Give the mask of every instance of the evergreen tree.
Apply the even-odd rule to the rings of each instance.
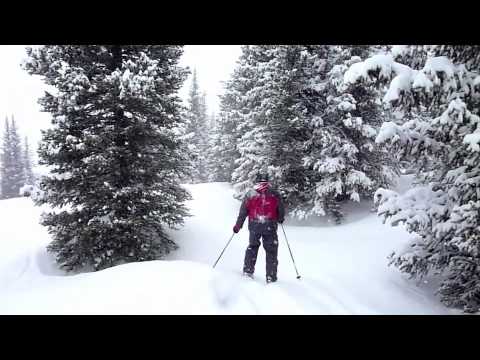
[[[10,177],[11,184],[12,188],[12,197],[19,197],[19,192],[21,188],[25,184],[24,161],[24,152],[22,148],[21,139],[14,119],[12,115],[10,127],[10,136],[9,134],[10,148],[11,161],[12,171]]]
[[[28,139],[25,135],[24,142],[23,155],[24,175],[25,183],[29,185],[33,185],[35,181],[35,178],[32,167],[33,167],[32,160],[32,153],[31,155]]]
[[[186,163],[179,138],[180,100],[177,93],[187,73],[176,65],[182,53],[182,46],[156,45],[107,45],[69,46],[61,45],[27,50],[29,58],[25,66],[29,73],[42,76],[47,84],[56,87],[56,94],[46,93],[41,102],[44,109],[53,115],[53,127],[44,131],[39,151],[40,163],[52,167],[51,174],[42,178],[41,185],[42,195],[36,202],[40,204],[47,203],[55,210],[43,215],[42,224],[47,226],[53,237],[49,250],[55,253],[57,262],[67,270],[91,267],[98,270],[125,262],[153,260],[163,256],[176,247],[165,231],[165,226],[172,227],[182,224],[187,212],[184,202],[190,196],[180,185],[180,177],[185,175]]]
[[[378,212],[385,220],[390,219],[392,225],[404,223],[408,231],[417,236],[407,251],[392,254],[392,262],[402,271],[416,278],[435,276],[440,278],[439,294],[446,305],[460,307],[469,313],[480,310],[480,216],[480,135],[480,116],[480,46],[393,46],[391,53],[375,56],[353,65],[345,75],[348,82],[365,86],[376,84],[380,87],[388,85],[383,101],[400,115],[396,118],[385,121],[377,138],[377,142],[386,144],[390,149],[415,162],[418,172],[415,187],[401,195],[385,189],[380,189],[375,196],[379,205]]]
[[[200,98],[200,115],[199,127],[197,131],[198,141],[197,139],[198,147],[200,150],[199,163],[197,164],[198,182],[207,182],[209,174],[208,168],[209,160],[208,156],[209,152],[208,146],[209,144],[209,138],[211,134],[209,130],[209,125],[208,110],[206,100],[206,92],[203,92]]]
[[[2,141],[1,158],[0,179],[1,177],[1,198],[9,198],[12,192],[11,187],[11,166],[10,143],[10,128],[8,118],[6,118],[5,121],[3,137]]]
[[[215,155],[216,161],[214,172],[216,177],[220,181],[224,181],[233,182],[232,176],[235,169],[238,165],[241,156],[238,145],[241,137],[250,129],[250,124],[246,121],[245,116],[256,104],[251,104],[247,95],[254,87],[257,81],[256,64],[264,57],[264,53],[258,50],[256,46],[243,46],[241,54],[233,73],[231,77],[225,84],[225,92],[220,98],[220,111],[216,120],[215,135],[215,141],[213,149]]]
[[[239,198],[250,188],[256,174],[261,171],[269,173],[283,195],[291,215],[301,218],[313,215],[332,215],[338,223],[342,218],[339,204],[346,199],[360,201],[361,197],[371,197],[377,187],[390,184],[395,175],[394,166],[388,154],[375,144],[375,137],[382,116],[380,104],[376,103],[376,92],[344,85],[343,74],[349,67],[344,62],[359,61],[358,55],[363,55],[372,49],[360,46],[338,47],[314,45],[291,45],[287,46],[255,46],[244,48],[244,54],[239,63],[240,91],[235,91],[239,85],[230,86],[225,95],[223,118],[229,119],[230,143],[236,144],[233,151],[239,152],[232,177]]]
[[[234,156],[236,146],[235,142],[231,139],[232,132],[228,132],[228,126],[226,126],[225,118],[221,116],[213,120],[209,140],[209,168],[210,172],[209,181],[227,182],[231,182],[231,174],[233,170]],[[230,159],[227,154],[232,154]]]
[[[214,127],[215,129],[216,123],[216,116],[214,112],[213,111],[210,115],[210,117],[208,119],[208,125],[207,127],[210,132]]]
[[[297,211],[298,217],[314,214],[320,215],[331,214],[338,224],[344,216],[339,206],[343,200],[359,201],[363,198],[371,199],[376,189],[382,186],[388,186],[393,183],[398,172],[396,163],[391,155],[374,142],[384,115],[381,104],[377,100],[379,92],[374,89],[344,83],[343,76],[350,64],[357,62],[375,50],[368,46],[331,46],[327,49],[320,47],[316,50],[319,55],[315,62],[322,64],[322,71],[313,77],[314,81],[310,93],[311,113],[312,121],[307,122],[311,134],[305,153],[304,163],[306,167],[306,175],[309,179],[309,186],[305,191],[304,197],[309,200]]]
[[[20,189],[24,184],[23,157],[22,149],[20,139],[15,121],[13,115],[10,124],[7,117],[5,121],[5,128],[2,147],[1,181],[2,195],[3,198],[7,198],[18,197]]]
[[[285,198],[286,205],[290,208],[298,205],[305,182],[303,168],[304,144],[307,139],[306,125],[308,109],[302,99],[304,85],[310,80],[309,65],[311,58],[308,50],[305,46],[295,45],[285,46],[258,46],[251,48],[257,61],[254,65],[255,75],[254,87],[246,93],[246,102],[248,109],[244,116],[248,129],[239,140],[238,147],[241,157],[233,174],[233,180],[239,195],[243,195],[250,188],[258,171],[270,173],[271,178]]]
[[[189,94],[188,107],[185,117],[186,117],[186,135],[185,140],[189,142],[191,161],[191,173],[188,180],[194,183],[199,183],[207,181],[207,160],[206,155],[208,139],[207,138],[208,134],[207,129],[207,116],[206,97],[205,93],[201,94],[199,88],[196,70],[194,70],[193,73],[192,82]]]
[[[228,179],[222,178],[219,174],[219,166],[218,147],[221,140],[218,125],[215,114],[212,112],[208,120],[208,131],[206,155],[207,181],[212,182],[217,182],[228,181]]]

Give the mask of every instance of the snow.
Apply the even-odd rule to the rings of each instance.
[[[122,80],[125,82],[128,82],[130,79],[132,75],[131,74],[130,70],[127,68],[124,72],[122,76]]]
[[[347,84],[353,84],[362,79],[367,81],[370,77],[368,73],[378,70],[378,74],[379,78],[389,79],[395,75],[390,83],[389,88],[384,97],[383,101],[387,103],[398,99],[401,93],[409,91],[414,83],[418,86],[429,86],[428,80],[423,77],[416,77],[417,71],[412,69],[408,66],[394,61],[392,54],[378,54],[369,58],[364,61],[353,64],[344,74],[344,82]]]
[[[357,82],[359,78],[363,77],[364,71],[363,61],[358,63],[355,63],[351,65],[349,69],[345,72],[344,77],[344,83],[349,84],[353,84]]]
[[[476,76],[473,82],[474,86],[480,85],[480,76]]]
[[[34,190],[34,186],[32,185],[26,184],[20,188],[19,193],[20,196],[26,196],[28,194],[32,194]]]
[[[327,157],[329,158],[322,159],[322,161],[318,163],[318,166],[314,166],[315,169],[318,169],[319,172],[324,173],[329,173],[331,174],[337,172],[337,171],[345,168],[345,164],[343,163],[343,159],[338,157],[337,158],[333,158]]]
[[[435,74],[439,72],[444,72],[448,78],[453,77],[455,72],[455,67],[448,57],[442,56],[436,57],[428,58],[423,69],[425,73]]]
[[[401,93],[406,92],[411,88],[412,78],[408,75],[402,74],[398,75],[391,81],[390,86],[383,99],[385,103],[391,102],[399,99]]]
[[[376,201],[380,203],[378,209],[378,214],[389,213],[393,214],[389,220],[393,225],[403,222],[412,226],[416,224],[420,224],[427,227],[431,218],[444,216],[445,210],[442,206],[445,202],[445,195],[440,191],[433,191],[432,186],[419,186],[408,190],[401,196],[394,192],[389,190],[381,189],[377,190],[374,196]]]
[[[387,257],[393,249],[405,247],[410,237],[402,228],[383,225],[380,219],[370,211],[371,203],[350,204],[345,224],[336,227],[322,219],[294,220],[287,218],[284,226],[302,280],[297,279],[283,235],[279,229],[279,283],[265,285],[265,254],[260,247],[255,280],[241,277],[243,257],[248,240],[246,226],[235,236],[215,269],[211,267],[228,241],[241,203],[232,198],[233,189],[226,183],[187,185],[194,198],[188,204],[193,216],[187,219],[184,228],[168,231],[181,247],[166,260],[126,264],[93,273],[65,274],[56,268],[52,257],[44,250],[50,239],[47,229],[38,224],[41,209],[33,206],[30,198],[19,198],[0,201],[0,295],[0,314],[448,314],[453,312],[441,305],[427,285],[419,287],[388,265]]]
[[[348,174],[347,176],[346,183],[349,184],[353,184],[362,185],[368,187],[372,186],[373,184],[372,180],[370,180],[366,174],[360,171],[355,170],[351,170]]]
[[[404,45],[396,45],[392,47],[391,52],[394,58],[404,55],[408,50],[408,46]]]
[[[423,88],[428,92],[430,92],[433,87],[433,82],[426,76],[424,72],[420,71],[419,70],[414,77],[412,85],[414,89],[417,88]]]
[[[351,111],[356,109],[356,105],[355,104],[348,101],[343,101],[338,104],[338,109],[342,111]]]
[[[461,68],[457,68],[447,57],[443,56],[428,58],[422,70],[415,70],[406,65],[394,61],[393,59],[404,52],[406,48],[402,46],[397,46],[392,49],[391,54],[378,54],[371,57],[362,62],[351,65],[344,75],[344,82],[347,84],[353,84],[360,80],[370,80],[370,72],[379,70],[378,77],[381,79],[392,79],[383,100],[386,104],[398,100],[401,94],[410,92],[412,88],[416,90],[424,89],[426,92],[430,92],[435,84],[440,84],[439,73],[444,73],[446,80],[444,84],[444,88],[455,88],[454,73],[461,72]],[[473,82],[475,86],[475,80]]]
[[[68,143],[73,143],[77,141],[78,139],[75,137],[71,135],[67,135],[65,139],[65,142]]]
[[[362,62],[356,63],[350,66],[350,68],[345,72],[344,77],[344,82],[347,84],[352,84],[356,83],[360,79],[368,79],[369,77],[368,73],[371,71],[379,70],[379,77],[384,78],[389,78],[392,74],[394,63],[392,55],[388,54],[378,54],[369,58]]]
[[[362,126],[361,131],[363,136],[370,138],[375,138],[377,135],[377,130],[373,127],[367,124],[366,124]]]
[[[384,122],[381,127],[377,136],[376,140],[375,140],[377,144],[379,144],[383,143],[387,140],[391,139],[395,137],[399,138],[401,136],[402,132],[401,127],[396,124],[393,122]]]
[[[480,132],[474,132],[476,133],[469,134],[465,136],[463,142],[464,144],[468,144],[469,148],[473,151],[480,151],[480,144],[479,146],[480,140]]]

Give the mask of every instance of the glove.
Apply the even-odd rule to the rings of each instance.
[[[238,233],[240,231],[240,227],[237,225],[236,224],[233,228],[233,232],[236,233]]]

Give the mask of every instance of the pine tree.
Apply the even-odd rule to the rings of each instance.
[[[231,138],[232,132],[228,133],[226,130],[227,126],[225,126],[224,118],[221,115],[215,122],[209,138],[210,142],[209,158],[211,159],[210,166],[210,176],[209,181],[230,182],[233,170],[235,158],[233,155],[229,158],[227,154],[235,154],[236,144]]]
[[[250,111],[244,116],[251,129],[243,135],[239,143],[239,149],[242,156],[233,175],[237,190],[242,194],[251,186],[256,173],[267,171],[285,199],[286,206],[291,210],[303,204],[307,199],[303,197],[304,190],[311,185],[305,175],[303,163],[305,144],[308,139],[309,104],[302,98],[306,95],[303,90],[310,81],[314,58],[309,47],[300,45],[272,46],[255,48],[264,55],[257,55],[256,75],[257,81],[254,87],[247,95]]]
[[[29,185],[33,185],[35,181],[35,178],[32,167],[33,167],[32,160],[32,153],[31,155],[28,139],[25,135],[24,141],[23,154],[24,175],[25,183]]]
[[[315,76],[307,96],[314,105],[310,111],[312,120],[307,122],[311,134],[305,153],[304,163],[309,185],[304,196],[308,201],[296,211],[299,217],[313,214],[320,215],[331,214],[339,224],[344,216],[339,205],[347,199],[359,202],[362,198],[371,199],[376,189],[393,183],[398,173],[397,165],[392,156],[382,148],[374,143],[384,115],[381,105],[377,102],[378,90],[344,83],[343,77],[350,64],[361,61],[361,57],[365,57],[375,49],[368,46],[332,46],[327,49],[319,46],[316,50],[318,55],[315,61],[322,65],[322,71]]]
[[[198,173],[198,182],[207,182],[209,174],[208,167],[209,160],[208,155],[208,147],[210,134],[209,129],[209,125],[208,110],[206,100],[207,97],[206,92],[203,92],[200,98],[200,116],[199,127],[197,131],[198,140],[197,141],[199,150],[200,148],[199,164],[197,165]]]
[[[215,128],[216,124],[216,116],[214,112],[213,111],[210,115],[210,117],[208,119],[208,124],[207,129],[208,127],[209,131],[214,128]]]
[[[47,93],[41,100],[44,109],[53,115],[53,127],[44,131],[39,151],[40,163],[52,167],[51,174],[42,178],[41,185],[42,196],[37,200],[38,205],[46,203],[56,210],[43,215],[42,224],[48,227],[53,239],[49,247],[62,267],[68,270],[92,267],[96,270],[127,262],[152,260],[160,258],[176,247],[165,231],[165,226],[174,227],[182,224],[187,212],[184,201],[190,198],[187,191],[180,186],[180,178],[185,175],[186,163],[179,138],[180,111],[181,107],[177,93],[187,73],[176,65],[182,53],[182,46],[156,45],[93,45],[75,46],[44,46],[38,49],[27,49],[29,57],[25,67],[30,74],[41,75],[47,84],[56,87],[56,94]]]
[[[380,87],[388,86],[383,101],[400,115],[383,123],[377,142],[386,144],[391,150],[416,163],[418,174],[414,188],[402,195],[386,189],[381,189],[374,195],[379,205],[378,212],[385,220],[390,219],[392,226],[403,222],[407,230],[417,236],[407,251],[392,254],[391,260],[400,270],[415,278],[438,276],[440,280],[438,291],[445,305],[461,307],[469,313],[480,310],[480,216],[480,116],[480,46],[394,46],[390,53],[375,56],[353,65],[345,75],[348,82],[365,86],[376,84]]]
[[[233,73],[231,77],[225,84],[225,92],[220,98],[220,111],[216,120],[215,132],[215,141],[213,149],[216,162],[214,171],[216,178],[222,181],[235,182],[232,178],[233,173],[237,166],[241,156],[238,145],[241,137],[251,129],[249,124],[246,120],[245,115],[249,113],[251,108],[257,105],[249,102],[248,94],[254,87],[257,81],[256,66],[264,57],[264,52],[260,51],[256,46],[243,46],[241,54]]]
[[[196,69],[193,72],[191,88],[190,88],[187,111],[185,115],[186,119],[186,135],[185,140],[189,142],[189,146],[191,159],[191,166],[190,164],[191,173],[188,180],[194,183],[199,183],[207,181],[207,160],[206,156],[207,146],[207,138],[208,134],[207,129],[207,116],[206,95],[205,93],[201,94],[198,83]]]
[[[243,49],[245,53],[239,62],[240,84],[248,83],[237,91],[235,86],[225,94],[225,110],[223,117],[230,120],[230,129],[235,129],[229,143],[236,143],[234,150],[239,153],[232,176],[239,197],[249,190],[257,172],[267,171],[283,195],[290,215],[301,218],[313,215],[331,215],[339,223],[343,217],[339,203],[348,199],[360,201],[361,197],[371,197],[378,186],[388,185],[396,174],[387,153],[375,145],[375,136],[381,120],[381,106],[375,102],[377,96],[374,92],[346,86],[341,78],[348,67],[345,61],[359,61],[358,55],[364,55],[371,48],[358,46],[338,47],[315,45],[284,46],[254,46]]]
[[[220,161],[218,156],[219,144],[221,140],[221,134],[219,131],[218,123],[216,118],[215,113],[212,112],[209,118],[207,127],[208,131],[206,153],[207,182],[221,182],[228,181],[228,179],[220,176],[220,172],[219,167]]]
[[[21,187],[25,185],[24,161],[23,152],[20,135],[19,136],[16,124],[12,114],[12,117],[10,127],[10,134],[9,138],[10,142],[10,150],[12,171],[10,176],[12,189],[12,197],[18,197]]]
[[[1,186],[1,198],[9,198],[12,192],[11,187],[11,167],[10,144],[10,129],[8,118],[6,118],[5,121],[1,153],[1,166],[0,170]]]
[[[3,198],[7,198],[18,197],[20,189],[24,184],[23,157],[21,144],[15,121],[13,115],[10,124],[7,117],[5,121],[5,128],[2,149],[1,185]]]

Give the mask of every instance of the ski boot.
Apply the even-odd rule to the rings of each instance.
[[[243,272],[243,276],[246,277],[251,278],[249,279],[254,279],[254,277],[253,273]]]
[[[267,275],[266,280],[267,284],[272,283],[277,281],[276,277],[268,276]]]

